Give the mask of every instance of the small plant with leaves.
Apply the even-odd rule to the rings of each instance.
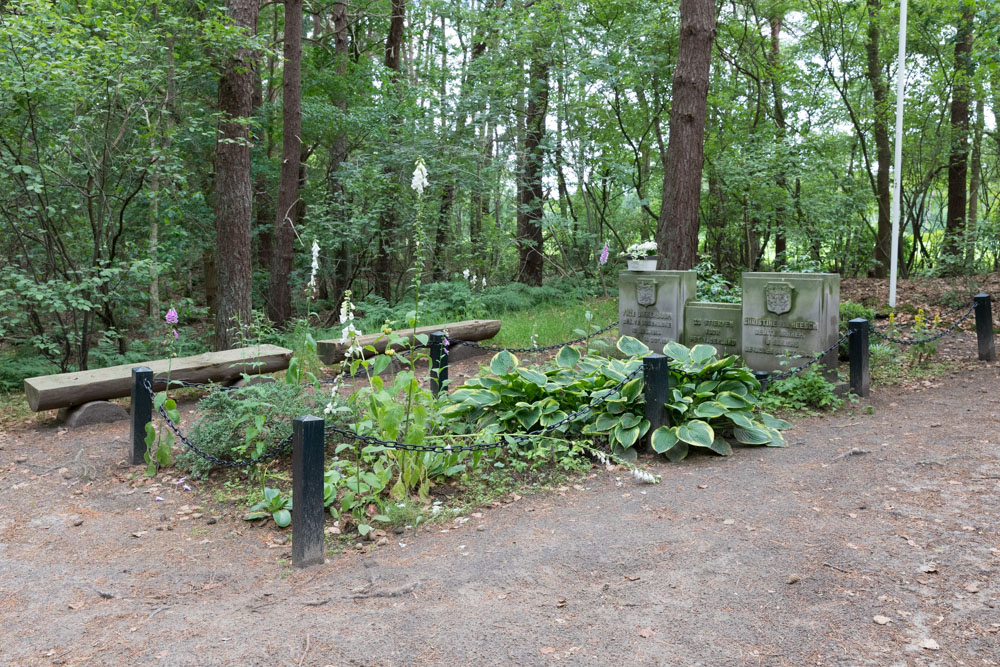
[[[927,323],[924,310],[920,307],[914,317],[913,326],[910,334],[913,339],[920,340],[932,337],[939,331],[940,319],[936,314],[931,325]],[[909,346],[909,358],[913,363],[918,365],[924,363],[937,353],[937,341],[928,341],[914,344]]]
[[[158,430],[151,421],[146,423],[144,441],[147,447],[144,457],[147,476],[155,476],[160,467],[165,467],[173,464],[173,455],[174,433],[161,421]],[[181,417],[175,400],[169,398],[170,380],[170,367],[175,356],[174,343],[180,337],[174,326],[178,324],[178,313],[174,308],[170,308],[163,319],[168,326],[162,342],[168,357],[168,366],[165,392],[156,394],[153,398],[153,409],[155,413],[162,409],[173,423],[177,423]]]
[[[243,517],[247,521],[271,517],[279,528],[284,528],[291,524],[291,512],[293,508],[292,498],[283,494],[277,488],[263,487],[263,499],[251,507],[248,514]]]

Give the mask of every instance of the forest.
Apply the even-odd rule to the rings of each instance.
[[[0,0],[0,360],[19,360],[19,376],[126,362],[150,356],[138,343],[161,325],[168,307],[180,313],[180,351],[239,346],[247,326],[280,332],[302,321],[331,328],[347,294],[367,323],[403,317],[421,288],[426,316],[482,315],[474,309],[544,294],[609,294],[628,245],[656,239],[661,268],[697,269],[723,286],[754,270],[826,271],[884,278],[889,270],[891,179],[899,5],[888,0],[575,0],[311,0],[207,2],[203,0]],[[1000,5],[992,0],[931,0],[910,6],[907,43],[899,266],[904,278],[994,272],[1000,265],[1000,61]]]

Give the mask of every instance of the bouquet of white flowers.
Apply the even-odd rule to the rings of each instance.
[[[626,257],[632,260],[637,260],[656,257],[657,251],[657,246],[654,240],[642,243],[634,244],[628,247],[624,252],[620,253],[620,257]]]

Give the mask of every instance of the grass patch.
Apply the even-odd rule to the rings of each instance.
[[[566,304],[549,304],[536,307],[528,311],[503,313],[502,318],[502,328],[496,337],[487,342],[491,345],[510,347],[530,347],[535,343],[539,346],[553,345],[580,337],[578,330],[589,331],[592,325],[602,328],[618,319],[618,299],[588,299],[581,302]],[[617,337],[617,329],[607,332],[609,338]],[[585,316],[588,311],[593,314],[592,320],[588,321]]]

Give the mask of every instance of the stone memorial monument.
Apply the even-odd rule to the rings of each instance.
[[[683,340],[685,322],[684,307],[695,296],[697,276],[696,271],[622,271],[619,275],[619,333],[637,338],[655,352],[661,352],[666,342]]]
[[[755,370],[780,371],[797,365],[832,346],[838,339],[840,292],[840,278],[839,274],[743,273],[742,278],[742,354],[747,366]],[[825,361],[828,367],[836,368],[837,354],[834,350]]]
[[[699,344],[712,344],[716,349],[720,357],[741,353],[742,325],[742,306],[738,303],[692,302],[687,304],[684,310],[684,334],[682,342],[689,347]]]

